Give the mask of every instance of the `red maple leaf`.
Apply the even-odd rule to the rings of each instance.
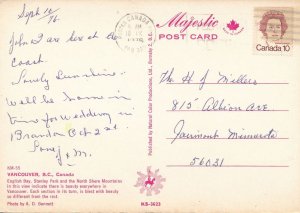
[[[239,26],[239,25],[236,21],[232,20],[231,20],[229,24],[227,24],[227,27],[231,30],[236,30]]]

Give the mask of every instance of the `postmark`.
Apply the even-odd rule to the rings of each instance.
[[[115,30],[115,34],[117,37],[116,42],[119,47],[124,51],[134,53],[139,53],[144,51],[149,43],[148,38],[151,33],[154,39],[152,41],[154,44],[156,35],[155,31],[155,27],[153,22],[147,15],[140,13],[131,13],[127,14],[120,19],[116,25]]]
[[[255,54],[282,55],[291,55],[293,48],[293,8],[285,7],[268,8],[264,7],[254,8],[254,35],[253,50]]]

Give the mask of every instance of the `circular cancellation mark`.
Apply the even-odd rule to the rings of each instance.
[[[148,38],[151,32],[154,39],[153,39],[152,43],[156,42],[155,41],[155,27],[153,21],[149,17],[144,14],[140,13],[131,13],[127,14],[120,19],[116,25],[115,30],[115,34],[117,37],[116,42],[119,47],[126,52],[137,53],[144,51],[149,43]]]

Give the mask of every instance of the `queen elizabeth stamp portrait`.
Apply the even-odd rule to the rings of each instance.
[[[254,42],[253,49],[254,47],[254,52],[259,53],[272,53],[291,54],[293,45],[293,8],[255,8],[254,11],[255,24],[254,31]]]

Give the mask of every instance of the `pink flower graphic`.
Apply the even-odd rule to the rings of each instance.
[[[158,174],[159,170],[160,169],[155,170],[155,173],[152,172],[150,166],[148,166],[147,169],[147,174],[143,174],[142,172],[137,172],[137,173],[139,176],[137,182],[134,186],[136,187],[140,187],[140,193],[143,193],[145,190],[147,196],[151,196],[153,191],[156,194],[160,193],[160,189],[164,188],[163,187],[162,182],[165,182],[166,178],[162,178],[162,176]]]
[[[236,21],[232,20],[231,19],[230,23],[227,24],[227,26],[230,30],[234,31],[235,30],[239,27],[239,25]]]

